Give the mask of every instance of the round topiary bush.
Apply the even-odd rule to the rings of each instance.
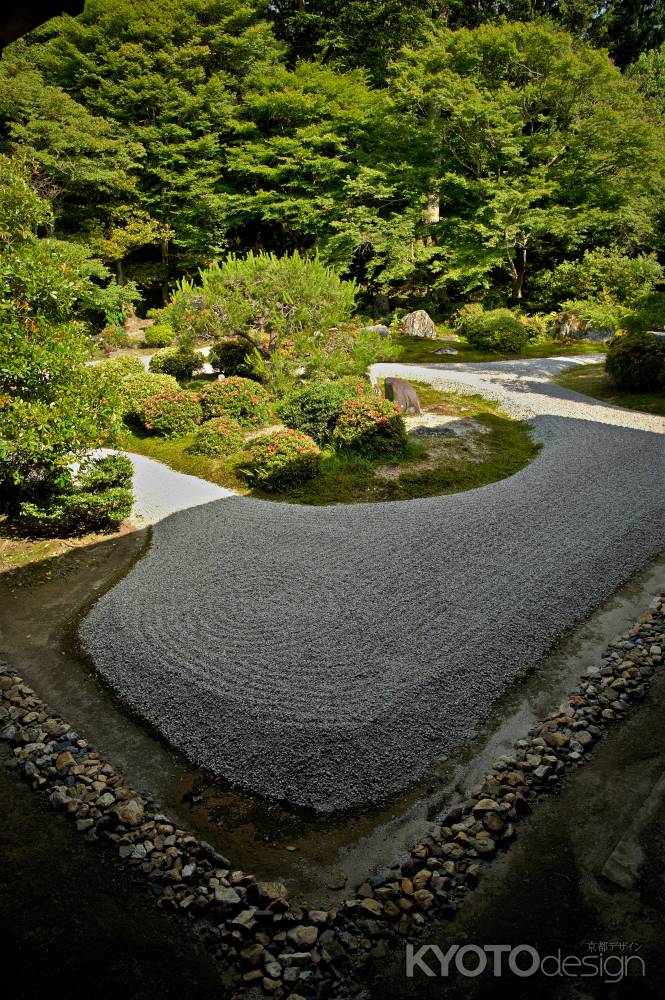
[[[470,302],[463,305],[459,308],[455,314],[453,322],[454,327],[461,335],[466,336],[471,324],[483,315],[485,309],[480,302]]]
[[[228,338],[217,341],[209,352],[208,360],[214,369],[222,373],[227,377],[238,376],[245,378],[253,378],[253,369],[248,359],[253,347],[249,343],[238,338]]]
[[[287,395],[279,407],[279,415],[286,425],[309,435],[321,446],[331,442],[335,425],[347,400],[362,398],[366,393],[366,388],[360,379],[343,379],[338,381],[322,382],[315,382],[299,387]]]
[[[265,389],[254,381],[239,377],[231,377],[211,383],[201,391],[200,398],[204,419],[225,415],[231,417],[243,426],[259,426],[267,422],[269,415],[269,396]]]
[[[136,355],[128,354],[123,355],[118,355],[102,362],[101,364],[92,366],[101,374],[116,379],[123,379],[127,374],[144,373],[145,369],[142,361]]]
[[[144,416],[143,421],[145,427],[163,437],[171,438],[185,435],[195,430],[202,417],[202,413],[197,394],[179,388],[175,390],[169,389],[148,399],[144,406]]]
[[[483,313],[470,321],[466,325],[465,334],[468,344],[477,350],[510,353],[518,353],[523,350],[529,340],[529,333],[524,324],[509,309],[495,309]]]
[[[168,324],[160,323],[152,326],[145,329],[143,333],[143,342],[146,347],[157,348],[165,348],[170,346],[173,342],[175,336],[174,331]]]
[[[240,424],[229,416],[225,415],[208,420],[197,429],[193,443],[188,450],[192,453],[209,457],[223,457],[241,449],[244,443],[244,433]]]
[[[202,366],[203,358],[199,353],[191,349],[176,347],[170,347],[157,351],[150,360],[150,372],[170,375],[177,379],[190,378],[194,372]]]
[[[178,392],[180,388],[176,379],[168,375],[160,375],[146,372],[141,365],[139,371],[132,370],[120,380],[118,387],[123,419],[133,421],[143,422],[145,405],[150,398],[167,391]]]
[[[647,332],[635,332],[616,336],[610,343],[606,359],[606,370],[613,382],[620,388],[639,391],[650,390],[665,387],[665,344],[659,341],[654,334]]]
[[[345,402],[335,425],[332,438],[336,447],[352,450],[364,455],[393,455],[403,451],[407,441],[406,429],[402,415],[396,405],[389,400],[377,397],[368,397]]]
[[[243,472],[250,482],[266,490],[276,490],[305,481],[317,474],[320,461],[320,450],[315,441],[309,436],[291,428],[286,428],[253,438],[248,449],[248,458]]]

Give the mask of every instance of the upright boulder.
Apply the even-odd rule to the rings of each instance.
[[[415,389],[410,383],[402,379],[391,377],[387,377],[384,382],[384,389],[386,398],[395,403],[402,413],[407,413],[411,407],[416,415],[421,415],[421,409],[418,397]]]
[[[429,315],[425,310],[417,310],[406,315],[401,322],[401,330],[404,335],[413,337],[436,338],[437,334],[436,327],[433,321]]]

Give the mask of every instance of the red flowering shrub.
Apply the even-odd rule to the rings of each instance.
[[[208,420],[197,429],[194,440],[189,449],[190,453],[214,457],[226,456],[242,448],[244,441],[244,433],[240,423],[225,415]]]
[[[146,428],[164,437],[177,437],[193,432],[203,416],[198,397],[195,393],[181,389],[168,389],[163,392],[153,396],[145,402],[143,410],[143,421]]]
[[[371,392],[370,385],[359,378],[344,378],[336,381],[320,382],[311,382],[294,390],[286,396],[279,408],[279,413],[286,425],[312,436],[319,445],[324,445],[331,441],[334,427],[346,401],[360,398]]]
[[[397,406],[389,400],[377,397],[365,397],[345,402],[333,430],[333,442],[339,448],[352,450],[364,455],[388,455],[400,452],[404,449],[407,439],[404,420]]]
[[[265,423],[269,416],[269,396],[265,389],[253,380],[237,377],[230,377],[210,384],[201,391],[200,396],[204,419],[225,415],[231,417],[243,426],[259,426]]]
[[[277,489],[312,478],[318,472],[320,457],[320,449],[311,437],[297,430],[287,428],[262,435],[253,439],[248,450],[249,455],[244,472],[248,479],[256,485],[268,490]]]

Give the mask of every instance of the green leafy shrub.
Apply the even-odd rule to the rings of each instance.
[[[250,482],[267,490],[274,490],[289,486],[312,478],[318,471],[320,460],[320,449],[312,438],[295,429],[287,428],[256,437],[252,440],[248,449],[248,458],[243,471]]]
[[[224,338],[212,346],[208,359],[213,368],[227,376],[239,376],[245,378],[251,378],[255,375],[250,356],[254,349],[249,343],[238,338]]]
[[[145,427],[163,437],[171,438],[184,435],[193,432],[202,419],[202,410],[197,394],[180,388],[176,390],[169,389],[148,399],[144,406],[144,416],[143,421]]]
[[[333,433],[333,442],[337,447],[352,450],[364,455],[387,455],[396,454],[404,450],[407,440],[406,429],[402,415],[397,406],[389,400],[377,397],[364,397],[359,399],[346,401],[336,422]]]
[[[79,486],[84,490],[93,492],[118,488],[126,488],[131,486],[133,475],[133,466],[131,460],[128,456],[120,454],[114,454],[86,461],[81,464],[77,478]]]
[[[338,381],[322,382],[315,382],[299,387],[288,395],[279,407],[279,415],[286,425],[309,435],[321,446],[331,442],[334,427],[346,401],[364,396],[366,392],[365,385],[359,380],[342,379]]]
[[[554,318],[554,314],[534,313],[523,318],[523,322],[529,339],[532,343],[544,341],[550,335]]]
[[[144,373],[145,369],[141,360],[136,355],[128,354],[123,355],[119,355],[104,361],[101,364],[92,366],[94,370],[102,375],[119,380],[131,373]]]
[[[86,459],[81,465],[75,479],[70,471],[57,481],[46,481],[33,487],[33,498],[20,503],[18,513],[20,522],[25,529],[44,535],[63,535],[108,529],[113,527],[130,515],[133,503],[132,481],[133,471],[131,460],[124,455],[111,455],[98,458]]]
[[[665,344],[661,343],[653,334],[646,332],[635,332],[617,336],[610,343],[606,359],[606,370],[614,383],[620,388],[637,391],[650,390],[665,387]]]
[[[578,318],[582,326],[582,330],[600,330],[612,333],[623,327],[625,319],[630,310],[607,295],[601,295],[592,299],[567,300],[562,304],[565,311]]]
[[[478,350],[511,353],[518,353],[525,348],[528,338],[528,333],[523,323],[509,309],[497,309],[485,312],[468,322],[465,334],[468,344]]]
[[[151,398],[161,393],[170,391],[178,392],[180,387],[176,379],[169,375],[160,375],[147,372],[141,367],[140,371],[132,371],[120,380],[118,387],[122,417],[126,420],[143,422],[146,402]]]
[[[27,528],[39,534],[56,535],[79,533],[104,530],[115,526],[131,514],[133,495],[131,489],[117,487],[97,493],[82,491],[58,495],[43,503],[25,501],[20,505],[19,516],[21,523]]]
[[[101,346],[103,350],[109,352],[126,348],[130,345],[130,339],[127,332],[122,325],[109,325],[102,330],[99,336]]]
[[[209,457],[220,457],[231,454],[241,449],[244,443],[244,433],[240,424],[229,416],[225,415],[209,419],[197,429],[194,440],[188,451],[192,453]]]
[[[269,416],[269,396],[265,389],[254,381],[239,377],[230,377],[211,383],[200,392],[200,400],[204,419],[225,415],[231,417],[243,426],[259,426],[265,423]]]
[[[653,292],[637,301],[633,307],[633,311],[623,317],[622,328],[631,333],[665,329],[665,292]]]
[[[481,303],[475,302],[463,304],[457,311],[453,320],[453,326],[460,335],[466,336],[469,328],[477,319],[483,315],[484,309]]]
[[[203,362],[202,356],[192,349],[185,347],[169,347],[157,351],[150,360],[150,371],[154,373],[170,375],[177,379],[190,378],[195,371],[200,368]]]
[[[143,342],[146,347],[155,348],[165,348],[170,346],[173,342],[175,334],[173,330],[169,325],[161,323],[155,323],[153,326],[145,328],[143,332]]]

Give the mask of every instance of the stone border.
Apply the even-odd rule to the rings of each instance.
[[[49,708],[8,664],[0,662],[0,737],[13,746],[16,762],[33,787],[47,795],[52,808],[64,810],[84,838],[110,842],[120,860],[144,877],[159,906],[187,915],[234,985],[261,986],[266,995],[293,1000],[351,996],[361,991],[360,981],[372,961],[384,958],[392,945],[417,937],[428,920],[452,917],[467,892],[476,885],[484,867],[513,840],[520,818],[529,813],[538,795],[556,789],[568,771],[587,762],[605,727],[623,718],[631,703],[643,699],[655,667],[663,663],[665,640],[665,592],[654,599],[636,626],[608,646],[600,664],[589,668],[568,700],[514,744],[514,753],[496,761],[481,784],[444,816],[439,835],[424,837],[401,866],[374,875],[340,906],[305,910],[289,902],[284,884],[261,881],[237,869],[208,843],[186,833],[161,812],[153,799],[125,786],[120,775],[73,729]]]

